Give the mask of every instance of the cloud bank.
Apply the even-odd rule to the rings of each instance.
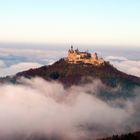
[[[5,66],[4,62],[1,61],[0,64],[0,75],[1,77],[9,75],[13,75],[19,72],[27,70],[31,68],[37,68],[43,66],[41,64],[37,63],[26,62],[22,62],[17,64],[12,65],[8,67]]]
[[[20,48],[21,46],[18,48],[13,47],[11,48],[0,48],[0,77],[6,76],[9,75],[13,75],[19,72],[30,69],[31,68],[35,68],[39,67],[43,65],[47,65],[52,64],[60,58],[64,56],[65,52],[63,51],[50,50],[35,48],[34,49],[29,47],[29,48],[22,46],[22,48]]]
[[[36,137],[40,137],[42,136],[51,140],[57,139],[66,140],[76,140],[95,139],[101,137],[109,136],[113,134],[118,134],[136,130],[140,129],[140,123],[139,119],[140,115],[139,110],[140,102],[140,97],[138,94],[136,98],[127,99],[127,100],[122,99],[110,100],[103,100],[98,97],[99,92],[99,87],[105,88],[100,81],[92,81],[94,83],[83,86],[74,86],[68,89],[64,89],[64,88],[60,83],[50,82],[45,81],[39,78],[29,80],[25,79],[21,80],[24,85],[12,85],[8,84],[0,86],[0,125],[0,139],[7,140],[23,139],[25,140]],[[136,89],[134,94],[139,93],[140,89]]]
[[[118,57],[114,56],[110,56],[106,57],[106,60],[110,61],[116,68],[128,74],[133,75],[140,77],[140,61],[138,60],[130,60],[124,57],[122,57],[116,56]]]

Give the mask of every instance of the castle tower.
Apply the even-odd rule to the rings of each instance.
[[[93,58],[94,60],[98,60],[98,56],[97,53],[94,53]]]
[[[71,52],[75,51],[73,49],[73,45],[71,45]]]

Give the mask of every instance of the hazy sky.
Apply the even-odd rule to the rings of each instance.
[[[47,43],[72,43],[96,45],[103,45],[132,46],[136,46],[140,47],[140,0],[0,0],[0,42],[12,42]]]

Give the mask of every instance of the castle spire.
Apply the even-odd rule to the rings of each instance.
[[[71,50],[73,50],[73,45],[71,45]]]

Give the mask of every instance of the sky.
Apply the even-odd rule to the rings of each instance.
[[[0,0],[0,43],[38,43],[61,44],[78,44],[110,46],[131,47],[135,47],[140,48],[140,38],[139,40],[140,32],[140,0]]]

